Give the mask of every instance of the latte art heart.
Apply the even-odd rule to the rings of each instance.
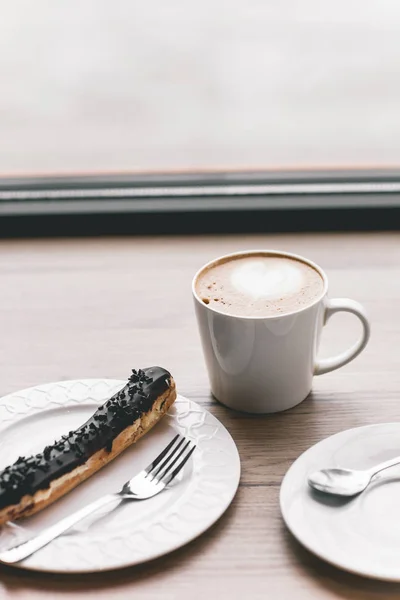
[[[306,283],[304,275],[296,265],[285,262],[278,264],[260,259],[256,259],[239,265],[233,271],[231,275],[231,282],[234,288],[254,299],[266,298],[267,299],[278,299],[283,295],[292,294],[300,291]]]

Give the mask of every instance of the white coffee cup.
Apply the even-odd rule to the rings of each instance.
[[[303,401],[311,391],[313,376],[323,374],[341,367],[355,358],[365,347],[370,336],[370,325],[364,309],[358,302],[345,298],[329,299],[327,295],[328,285],[327,276],[321,268],[309,260],[294,254],[272,250],[254,250],[235,253],[218,258],[204,265],[195,275],[192,285],[196,313],[204,355],[213,395],[222,403],[236,410],[254,413],[271,413],[289,409]],[[220,312],[203,302],[196,292],[196,281],[201,273],[215,264],[237,256],[246,257],[262,253],[299,260],[317,270],[324,282],[322,294],[309,305],[287,314],[268,316],[237,316]],[[362,336],[351,348],[332,358],[318,359],[317,354],[322,328],[333,314],[340,311],[348,312],[357,316],[363,327]]]

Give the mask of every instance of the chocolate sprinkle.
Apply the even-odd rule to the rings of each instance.
[[[53,444],[45,447],[42,452],[30,457],[20,457],[11,465],[0,472],[0,509],[18,503],[25,494],[32,495],[39,490],[48,488],[52,480],[57,479],[87,461],[93,454],[102,449],[111,452],[114,439],[125,429],[150,410],[155,400],[169,388],[171,374],[161,367],[152,367],[141,370],[133,370],[127,384],[95,412],[90,419],[75,431],[71,431]]]

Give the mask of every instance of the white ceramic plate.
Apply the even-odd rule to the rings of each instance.
[[[234,497],[240,479],[240,460],[234,441],[221,423],[204,408],[179,395],[171,410],[156,427],[107,466],[53,505],[36,515],[0,529],[0,550],[26,538],[55,522],[103,494],[119,490],[123,483],[151,462],[178,431],[196,442],[197,448],[179,481],[154,498],[141,502],[127,502],[95,520],[81,522],[72,532],[59,538],[18,565],[27,569],[52,572],[93,572],[129,566],[158,557],[182,546],[209,528],[225,511]],[[36,453],[60,436],[82,424],[97,407],[124,385],[124,381],[95,379],[58,382],[27,389],[0,399],[0,470],[21,456]]]
[[[302,454],[289,469],[282,483],[280,495],[281,511],[286,524],[291,532],[306,548],[331,564],[357,574],[389,581],[400,581],[400,466],[395,466],[377,475],[366,490],[358,496],[347,500],[315,492],[308,486],[307,477],[312,471],[329,466],[359,469],[366,469],[380,462],[400,455],[400,423],[386,423],[347,430],[323,440]]]

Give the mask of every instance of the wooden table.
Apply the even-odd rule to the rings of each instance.
[[[386,421],[397,421],[400,416],[400,371],[398,363],[400,332],[400,247],[398,234],[353,234],[159,238],[10,241],[0,241],[0,329],[2,336],[0,367],[0,395],[46,381],[84,377],[125,377],[131,368],[159,364],[172,370],[181,392],[205,406],[225,424],[236,441],[242,460],[242,482],[232,506],[215,526],[197,540],[166,557],[144,565],[117,572],[75,577],[43,576],[5,568],[0,569],[0,598],[36,599],[41,598],[134,598],[158,600],[215,599],[305,599],[352,598],[367,599],[400,597],[400,585],[370,581],[343,572],[321,562],[306,551],[287,532],[281,518],[278,503],[280,482],[291,463],[309,446],[331,434],[350,427]],[[210,396],[192,306],[190,290],[191,276],[204,262],[225,252],[254,247],[272,247],[304,254],[325,267],[331,281],[331,296],[350,296],[364,303],[372,320],[372,338],[367,349],[356,361],[336,372],[315,379],[313,394],[302,404],[286,413],[263,417],[241,416],[217,404]],[[324,332],[322,354],[337,352],[358,335],[358,324],[349,315],[335,316]]]

